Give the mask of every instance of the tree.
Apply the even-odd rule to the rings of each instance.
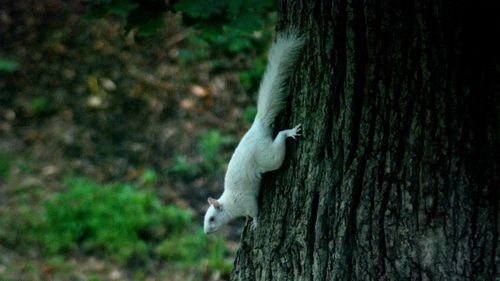
[[[247,226],[243,233],[231,280],[499,280],[500,256],[499,188],[500,184],[500,67],[498,37],[500,30],[495,9],[481,2],[453,1],[365,1],[353,0],[285,1],[280,5],[279,30],[293,25],[308,33],[309,43],[290,82],[291,97],[286,111],[276,123],[277,130],[300,122],[304,126],[304,137],[296,143],[290,143],[287,161],[279,171],[265,175],[260,196],[259,226],[254,232]]]

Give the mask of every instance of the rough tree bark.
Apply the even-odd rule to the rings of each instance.
[[[500,36],[497,10],[475,1],[388,1],[384,0],[366,1],[348,0],[290,1],[281,2],[279,30],[294,24],[307,33],[310,41],[290,81],[292,94],[286,111],[275,126],[281,129],[299,123],[303,123],[304,135],[298,142],[289,142],[287,161],[279,171],[265,175],[260,197],[259,227],[254,232],[246,226],[230,280],[500,280],[499,212],[500,160],[500,46],[495,42]]]

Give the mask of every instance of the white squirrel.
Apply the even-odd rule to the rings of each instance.
[[[224,191],[219,199],[208,198],[209,207],[204,217],[204,232],[208,234],[219,230],[230,221],[241,216],[252,216],[252,228],[257,227],[258,204],[257,199],[260,187],[262,174],[280,168],[284,160],[286,149],[285,141],[288,136],[294,138],[300,135],[301,126],[300,124],[291,129],[280,131],[273,140],[271,126],[277,115],[284,107],[287,94],[285,83],[293,68],[295,62],[305,42],[305,37],[299,36],[295,30],[277,34],[276,40],[270,48],[267,67],[261,82],[258,94],[257,113],[253,124],[243,137],[234,152],[228,165],[224,183]]]

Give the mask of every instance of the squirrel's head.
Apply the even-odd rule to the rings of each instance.
[[[205,215],[204,222],[204,233],[209,234],[215,232],[219,230],[226,224],[230,221],[230,217],[224,209],[223,206],[219,200],[209,197],[208,202],[210,205]]]

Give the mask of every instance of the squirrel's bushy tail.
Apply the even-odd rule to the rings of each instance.
[[[276,40],[272,45],[270,49],[267,67],[260,85],[258,95],[256,120],[265,126],[270,127],[279,111],[284,107],[286,98],[285,83],[293,68],[293,66],[306,40],[305,36],[300,36],[296,30],[291,30],[277,34]]]

